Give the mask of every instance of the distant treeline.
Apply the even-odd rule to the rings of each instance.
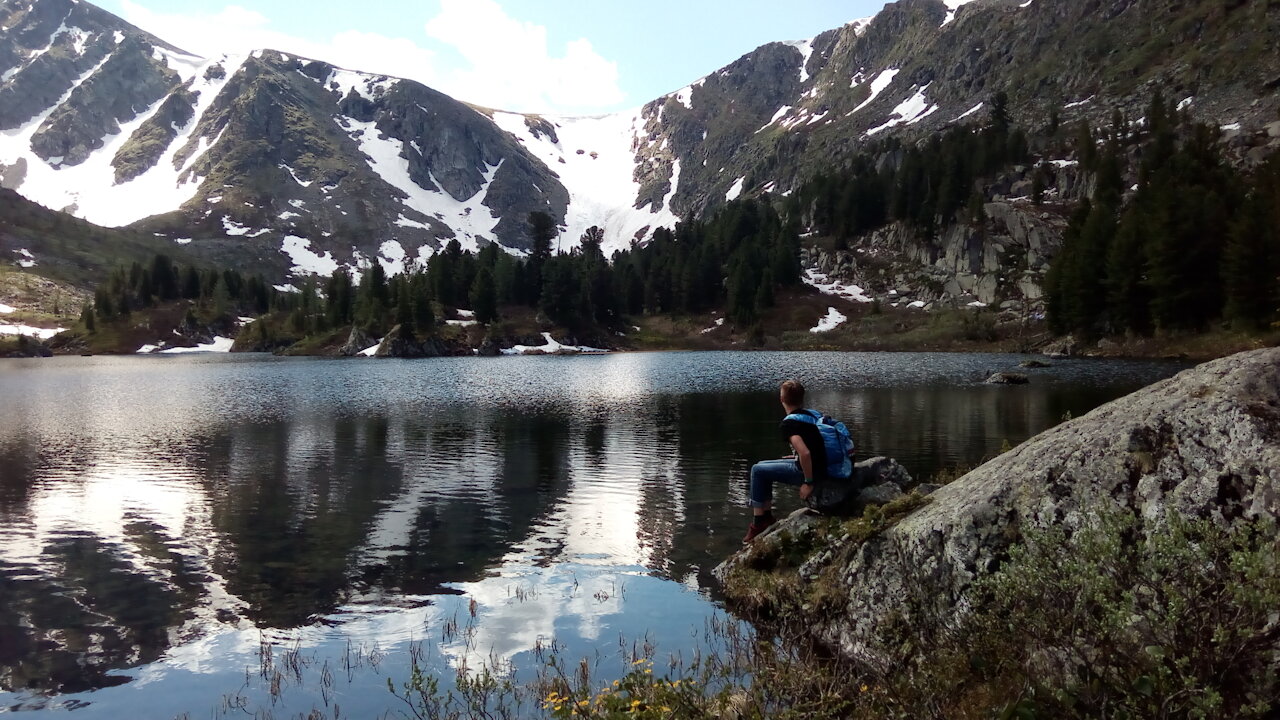
[[[1078,332],[1088,336],[1115,333],[1148,334],[1156,330],[1203,330],[1224,319],[1239,330],[1264,328],[1280,319],[1280,156],[1274,155],[1258,170],[1246,175],[1227,163],[1217,127],[1192,124],[1158,94],[1148,107],[1145,123],[1131,126],[1117,115],[1100,149],[1086,126],[1082,129],[1077,151],[1083,168],[1097,176],[1092,201],[1085,201],[1074,211],[1064,238],[1064,246],[1049,271],[1046,286],[1049,321],[1056,333]],[[1127,201],[1125,184],[1136,170],[1137,186]]]
[[[96,321],[127,317],[132,311],[171,301],[192,300],[215,315],[276,313],[283,317],[285,336],[302,337],[354,326],[378,337],[398,325],[406,336],[434,334],[440,310],[469,307],[482,324],[499,319],[504,308],[534,308],[554,323],[578,332],[617,327],[624,316],[651,313],[690,313],[725,307],[733,320],[748,326],[756,322],[761,311],[773,305],[775,289],[800,283],[799,236],[766,201],[744,200],[730,204],[708,220],[683,222],[674,230],[658,229],[650,242],[603,256],[603,230],[591,227],[571,253],[551,252],[558,228],[551,216],[537,211],[528,217],[534,245],[525,258],[510,254],[491,244],[476,252],[464,251],[455,239],[426,263],[389,276],[382,265],[374,262],[356,274],[342,267],[327,278],[307,278],[296,293],[278,292],[259,276],[178,265],[165,255],[157,255],[148,266],[138,263],[115,269],[96,292],[94,307],[86,310],[85,321],[90,330]],[[274,333],[267,324],[254,324],[250,332]]]
[[[436,308],[470,308],[481,324],[497,320],[505,307],[527,307],[543,313],[550,321],[575,331],[615,327],[626,314],[699,312],[725,306],[735,320],[748,325],[756,321],[761,310],[772,305],[774,288],[798,284],[800,279],[798,232],[784,224],[768,202],[744,201],[726,207],[709,220],[682,222],[676,230],[658,229],[649,243],[637,243],[606,258],[602,251],[603,231],[597,227],[589,228],[571,252],[552,252],[558,227],[548,214],[534,211],[528,218],[534,245],[525,258],[512,255],[491,244],[476,252],[463,250],[455,239],[426,263],[390,277],[380,265],[371,265],[356,279],[347,269],[340,269],[322,283],[305,283],[289,318],[294,331],[310,334],[353,325],[377,336],[399,324],[405,333],[431,333],[436,323]]]
[[[93,305],[83,310],[82,319],[88,330],[94,330],[97,322],[128,318],[135,311],[178,300],[190,300],[220,316],[232,313],[257,315],[292,306],[293,298],[287,293],[280,293],[259,275],[247,276],[235,270],[200,269],[193,265],[181,266],[164,254],[156,254],[148,265],[133,261],[129,266],[116,268],[96,290]]]

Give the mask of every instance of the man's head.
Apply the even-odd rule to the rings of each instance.
[[[804,407],[805,389],[802,383],[797,380],[789,379],[782,383],[780,387],[780,399],[785,408],[790,409],[798,409]]]

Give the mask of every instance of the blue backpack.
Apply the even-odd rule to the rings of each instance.
[[[851,435],[844,423],[811,409],[806,409],[801,412],[790,414],[785,419],[808,423],[816,426],[823,440],[827,459],[827,475],[832,478],[841,479],[849,478],[852,473],[852,463],[849,456],[853,449],[854,445]]]

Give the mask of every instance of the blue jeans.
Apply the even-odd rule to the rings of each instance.
[[[773,483],[780,482],[788,485],[799,486],[803,484],[804,474],[797,460],[791,459],[779,459],[759,462],[752,466],[750,474],[750,505],[754,508],[760,508],[772,502],[773,494]]]

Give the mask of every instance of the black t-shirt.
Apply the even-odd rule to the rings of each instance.
[[[813,474],[813,479],[820,480],[827,478],[827,461],[825,445],[820,432],[815,424],[798,420],[784,419],[780,425],[780,429],[784,442],[790,444],[790,437],[799,435],[811,454]]]

